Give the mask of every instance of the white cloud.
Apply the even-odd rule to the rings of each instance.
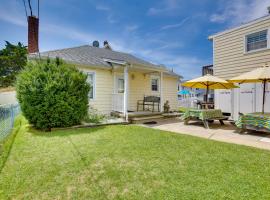
[[[226,19],[226,16],[223,14],[224,15],[220,14],[214,14],[210,16],[210,21],[213,22],[223,23]]]
[[[23,18],[18,18],[14,17],[11,13],[10,15],[10,12],[2,11],[0,11],[0,20],[3,21],[16,25],[26,27],[27,25],[26,17],[22,19]]]
[[[125,27],[125,31],[130,32],[132,32],[138,29],[139,27],[139,26],[135,24],[133,25],[128,25]]]
[[[158,3],[158,5],[156,5],[153,7],[149,8],[148,12],[146,13],[149,15],[156,15],[172,13],[171,11],[176,10],[178,7],[179,9],[179,0],[163,0],[163,1]]]
[[[26,27],[27,25],[27,21],[26,16],[23,9],[20,10],[19,7],[18,3],[15,1],[8,1],[10,2],[6,2],[6,5],[0,7],[0,20],[3,21],[10,23],[14,25],[16,25]]]
[[[99,4],[97,5],[96,6],[96,10],[105,12],[106,16],[107,14],[107,19],[108,23],[112,24],[117,23],[117,21],[114,16],[113,13],[112,8],[107,5]]]
[[[245,22],[258,18],[267,14],[267,7],[270,6],[270,0],[239,0],[235,1],[233,0],[227,1],[223,1],[223,0],[219,2],[220,4],[220,12],[212,14],[210,17],[210,21],[212,22],[221,23],[227,22],[231,25],[238,25]]]
[[[165,26],[161,27],[161,30],[165,30],[174,28],[178,28],[185,24],[186,21],[188,21],[189,17],[187,17],[184,19],[179,23],[174,24],[164,25]]]
[[[117,21],[112,14],[109,14],[107,18],[107,20],[110,24],[114,24],[118,22]]]

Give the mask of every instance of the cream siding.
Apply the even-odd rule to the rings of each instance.
[[[109,114],[112,110],[112,95],[114,92],[115,78],[115,73],[108,70],[87,68],[79,68],[84,72],[95,72],[96,85],[95,96],[93,100],[91,99],[89,104],[99,111],[100,113]],[[142,72],[135,72],[129,71],[129,91],[128,96],[129,94],[128,105],[128,110],[137,111],[137,100],[143,100],[144,95],[154,95],[158,96],[160,95],[159,91],[155,92],[151,91],[151,74],[146,74]],[[164,76],[163,85],[163,94],[164,104],[166,100],[168,100],[172,110],[177,110],[177,90],[178,78],[168,76]],[[124,75],[121,73],[116,73],[119,76]]]
[[[213,58],[214,66],[214,74],[222,78],[229,79],[242,73],[250,71],[255,68],[257,68],[261,66],[267,62],[270,62],[270,49],[260,50],[253,52],[245,52],[245,35],[256,32],[270,28],[270,17],[266,20],[260,21],[252,25],[241,28],[219,35],[213,37],[213,48],[214,54]],[[267,34],[270,34],[269,30]]]
[[[160,96],[160,87],[158,92],[151,90],[151,75],[137,72],[130,72],[129,77],[129,105],[128,109],[131,110],[136,111],[137,109],[137,101],[139,100],[143,100],[144,95],[151,95]],[[177,100],[177,89],[178,79],[175,77],[164,76],[163,79],[163,100],[164,104],[168,99],[171,110],[177,110],[178,101]],[[158,76],[160,75],[156,75],[154,76]]]
[[[170,109],[176,111],[178,108],[178,100],[177,96],[178,88],[178,79],[175,77],[164,76],[163,89],[163,99],[164,104],[167,100],[169,101]]]
[[[79,68],[84,72],[94,72],[95,74],[95,98],[89,100],[89,105],[96,109],[101,113],[105,114],[109,114],[111,112],[112,108],[112,102],[113,84],[114,86],[113,79],[113,74],[110,70],[85,68]]]
[[[149,95],[150,93],[150,82],[149,75],[144,75],[143,73],[135,72],[130,72],[129,75],[129,97],[128,106],[128,110],[132,110],[135,111],[137,110],[137,101],[143,99],[144,95]]]

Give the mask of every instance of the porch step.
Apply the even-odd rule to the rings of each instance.
[[[159,114],[159,115],[146,116],[136,117],[132,117],[129,119],[131,123],[136,123],[134,124],[138,123],[142,123],[150,121],[153,121],[155,119],[160,119],[164,117],[165,116],[163,116]]]

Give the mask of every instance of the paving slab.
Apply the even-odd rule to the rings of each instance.
[[[249,146],[264,149],[270,150],[270,134],[265,133],[261,132],[251,131],[247,133],[243,134],[239,133],[239,130],[231,123],[225,121],[225,125],[220,125],[218,121],[210,124],[210,129],[205,129],[202,123],[200,122],[191,121],[188,125],[185,125],[183,121],[178,118],[170,118],[168,119],[160,119],[154,120],[157,124],[140,124],[143,126],[149,127],[162,130],[169,131],[181,134],[185,134],[208,139],[225,142]]]

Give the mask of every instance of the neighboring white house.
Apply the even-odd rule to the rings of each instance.
[[[86,74],[88,75],[88,82],[93,86],[89,96],[89,104],[102,113],[108,114],[114,111],[122,112],[126,115],[128,111],[137,111],[137,100],[143,100],[144,96],[156,96],[160,97],[160,110],[162,111],[164,103],[168,100],[171,110],[177,110],[178,108],[177,94],[179,75],[169,70],[165,67],[160,65],[155,65],[129,54],[115,51],[105,48],[101,48],[88,45],[45,52],[40,53],[40,58],[54,58],[58,57],[69,63],[73,64]],[[29,58],[32,59],[39,57],[38,54],[30,54]]]
[[[225,79],[229,79],[262,66],[266,63],[270,63],[270,15],[268,15],[255,20],[210,36],[209,38],[213,43],[213,63],[214,75]],[[215,90],[215,106],[223,111],[231,114],[231,118],[235,120],[238,119],[239,113],[247,113],[261,111],[262,101],[262,85],[259,83],[252,83],[248,84],[241,84],[239,89],[227,90]],[[270,97],[269,84],[267,85],[265,108],[266,112],[270,112]]]

